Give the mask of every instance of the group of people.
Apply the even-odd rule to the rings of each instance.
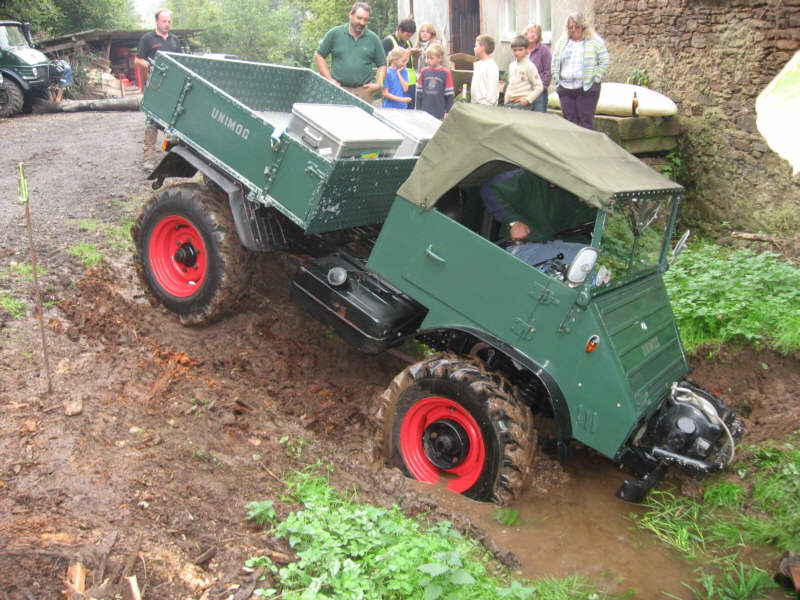
[[[319,73],[370,103],[376,91],[381,90],[384,108],[418,108],[440,119],[445,118],[455,99],[452,74],[444,64],[445,50],[436,37],[435,27],[427,22],[420,27],[417,44],[412,46],[411,39],[417,31],[413,18],[400,21],[396,31],[382,41],[366,27],[371,10],[366,3],[356,1],[350,12],[349,23],[332,29],[325,35],[314,57]],[[551,50],[542,42],[542,26],[533,23],[510,42],[514,58],[508,67],[503,106],[547,112],[549,84],[555,83],[564,118],[592,130],[601,82],[609,67],[609,55],[603,40],[579,12],[568,15],[564,34]],[[486,34],[476,37],[470,102],[497,106],[500,87],[499,67],[492,58],[495,47],[495,40]],[[372,69],[377,68],[377,78],[373,80]],[[327,56],[331,56],[331,69],[327,64]]]
[[[369,103],[380,89],[384,108],[419,108],[439,119],[444,119],[454,103],[455,96],[451,71],[444,65],[445,49],[438,40],[435,27],[428,22],[420,26],[416,46],[410,40],[418,30],[413,19],[402,20],[394,33],[382,40],[367,27],[371,10],[366,2],[355,2],[350,10],[348,23],[333,28],[326,33],[314,55],[314,61],[321,75]],[[542,42],[542,27],[533,23],[510,42],[514,57],[508,68],[508,81],[504,91],[504,106],[546,112],[550,82],[555,82],[564,119],[593,130],[594,112],[599,98],[601,81],[609,69],[609,56],[604,42],[580,13],[571,13],[567,19],[565,33],[551,50]],[[500,78],[498,65],[492,58],[496,43],[491,36],[483,34],[476,38],[474,50],[475,60],[470,90],[472,104],[498,105]],[[139,43],[136,64],[146,72],[150,61],[158,50],[179,51],[179,41],[170,31],[172,12],[162,8],[155,15],[156,29],[144,35]],[[144,156],[146,167],[153,162],[157,129],[149,122],[145,130]],[[373,69],[377,69],[377,77],[373,79]],[[330,69],[327,62],[328,55],[331,59]]]
[[[398,25],[396,31],[381,41],[375,33],[365,27],[370,17],[370,6],[363,2],[355,2],[349,14],[349,22],[333,28],[326,33],[314,55],[314,61],[321,75],[370,103],[375,93],[380,89],[384,108],[416,108],[427,112],[440,119],[444,118],[452,106],[454,99],[452,74],[443,64],[445,56],[444,48],[438,41],[434,25],[427,23],[419,28],[417,45],[412,45],[410,39],[418,32],[414,19],[404,19]],[[377,77],[373,79],[372,70],[377,69]],[[326,61],[329,55],[331,59],[330,69]]]

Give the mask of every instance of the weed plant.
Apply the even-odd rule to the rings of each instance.
[[[280,584],[274,588],[260,588],[255,592],[263,597],[318,600],[367,598],[374,599],[478,599],[597,600],[608,597],[590,589],[581,578],[574,576],[559,580],[547,578],[531,582],[509,581],[501,567],[492,561],[486,550],[477,542],[464,536],[445,521],[430,525],[405,517],[398,507],[386,509],[358,503],[354,496],[344,496],[333,490],[327,478],[321,475],[319,463],[290,477],[287,482],[290,497],[303,506],[274,527],[274,534],[289,541],[299,560],[280,569],[264,556],[253,557],[246,564],[250,567],[264,566],[276,577]],[[261,503],[250,503],[250,519],[266,522],[274,518],[274,512],[262,510]]]
[[[32,265],[28,263],[20,263],[12,261],[9,266],[9,273],[13,278],[29,282],[34,282],[34,270]],[[37,274],[41,277],[48,273],[48,269],[41,265],[37,265]]]
[[[0,307],[12,315],[13,318],[17,319],[21,319],[25,317],[27,309],[27,305],[24,301],[13,298],[3,293],[0,297]]]
[[[79,258],[87,268],[90,268],[96,266],[102,262],[103,256],[99,249],[94,245],[84,242],[82,242],[71,247],[67,251],[68,253]]]
[[[683,252],[665,275],[665,280],[685,348],[692,354],[698,347],[708,345],[717,347],[726,342],[751,343],[757,348],[767,347],[784,354],[800,350],[800,283],[800,270],[771,252],[756,253],[749,250],[729,250],[713,244],[701,244]]]
[[[674,495],[667,491],[652,491],[646,503],[648,510],[644,515],[635,518],[639,526],[652,532],[662,541],[691,560],[700,559],[711,565],[713,570],[700,570],[699,587],[691,587],[696,599],[748,600],[762,598],[767,591],[775,587],[768,573],[762,568],[742,562],[741,556],[753,553],[775,561],[784,549],[795,547],[800,539],[800,430],[784,444],[770,444],[740,448],[739,468],[732,480],[723,480],[720,474],[706,488],[701,501]]]

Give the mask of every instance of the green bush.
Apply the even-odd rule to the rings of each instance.
[[[665,274],[665,280],[685,348],[691,352],[704,345],[719,345],[728,342],[752,343],[756,348],[768,347],[784,354],[800,349],[800,275],[799,269],[772,252],[756,253],[747,249],[735,250],[706,243],[685,250]]]
[[[316,600],[362,598],[394,600],[417,598],[426,600],[449,599],[473,599],[600,600],[606,596],[592,590],[577,576],[560,579],[544,578],[533,582],[509,581],[503,568],[494,561],[482,545],[458,532],[446,521],[428,524],[404,516],[398,507],[386,509],[359,503],[335,492],[326,479],[319,474],[319,464],[292,476],[287,482],[291,498],[303,505],[274,528],[275,533],[289,542],[299,559],[279,569],[265,556],[252,557],[246,565],[252,568],[264,567],[277,577],[277,587],[257,589],[255,593],[264,597]],[[249,506],[252,513],[255,502]]]

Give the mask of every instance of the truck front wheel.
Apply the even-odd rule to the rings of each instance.
[[[13,81],[6,77],[2,85],[0,85],[0,117],[9,117],[18,113],[22,110],[24,102],[24,97],[22,89]]]
[[[210,323],[229,312],[244,293],[252,271],[251,253],[244,248],[239,241],[225,195],[200,184],[185,184],[168,188],[153,197],[144,205],[131,231],[137,247],[135,262],[136,270],[152,304],[162,303],[169,311],[177,314],[183,324],[192,325]]]
[[[447,481],[447,488],[477,500],[490,501],[503,505],[517,499],[529,480],[532,456],[536,446],[536,438],[531,410],[517,401],[507,380],[498,374],[488,371],[481,363],[463,358],[438,356],[413,365],[398,374],[382,397],[383,431],[379,433],[378,445],[391,462],[416,479],[433,483],[443,476]]]

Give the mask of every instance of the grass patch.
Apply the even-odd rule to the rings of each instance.
[[[592,589],[578,575],[560,579],[545,578],[534,581],[510,580],[505,569],[493,561],[483,546],[458,532],[447,522],[428,524],[406,517],[398,507],[386,509],[358,503],[354,495],[347,497],[335,492],[317,464],[291,476],[287,481],[290,497],[302,506],[272,528],[275,535],[288,541],[299,559],[280,569],[266,556],[253,557],[246,563],[249,568],[265,567],[277,582],[274,587],[261,587],[254,593],[266,598],[327,600],[356,598],[395,599],[416,598],[430,600],[450,598],[477,599],[598,600],[610,597]],[[249,518],[263,524],[275,522],[272,503],[248,503]]]
[[[22,280],[30,282],[34,282],[34,273],[33,266],[29,263],[21,263],[13,261],[9,265],[8,272],[11,277],[18,280]],[[48,273],[48,269],[40,264],[37,264],[37,273],[39,278]]]
[[[96,266],[102,262],[103,256],[99,249],[94,245],[84,242],[78,244],[71,247],[67,250],[68,253],[80,259],[87,268],[90,268]]]
[[[784,354],[800,350],[800,311],[796,310],[800,303],[800,270],[774,253],[764,252],[759,254],[749,250],[733,250],[707,243],[685,250],[666,273],[664,278],[685,348],[691,352],[704,345],[718,346],[727,342],[749,343],[758,348],[767,347]]]
[[[711,569],[701,568],[697,587],[689,586],[697,599],[747,600],[761,598],[775,586],[769,573],[757,566],[745,563],[741,557],[750,555],[776,559],[786,548],[795,548],[800,537],[800,430],[785,443],[741,447],[737,472],[732,477],[730,473],[716,475],[706,487],[701,501],[674,495],[667,491],[652,491],[646,502],[647,513],[634,518],[639,526],[654,533],[658,539],[670,546],[687,558],[709,565]]]
[[[0,297],[0,308],[4,309],[16,319],[21,319],[25,317],[27,310],[27,305],[24,301],[15,299],[7,295],[3,294]]]
[[[122,251],[126,251],[133,248],[134,244],[130,232],[135,219],[131,216],[123,216],[119,225],[111,225],[106,228],[107,238],[110,245],[115,248]]]
[[[75,220],[79,229],[89,232],[96,232],[103,226],[98,220],[89,218],[83,218]]]

